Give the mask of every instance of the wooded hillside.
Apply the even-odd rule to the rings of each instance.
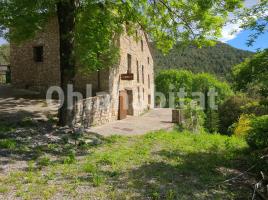
[[[245,58],[252,56],[253,52],[246,51],[234,48],[227,44],[218,42],[218,44],[212,47],[207,47],[199,48],[191,46],[184,47],[179,44],[177,44],[169,54],[165,56],[159,51],[154,47],[155,66],[156,72],[158,72],[163,69],[186,69],[191,71],[195,73],[200,72],[207,72],[215,74],[221,77],[229,78],[228,77],[232,67],[240,63],[245,60]]]

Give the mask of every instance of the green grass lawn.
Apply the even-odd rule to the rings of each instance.
[[[15,197],[26,199],[118,199],[228,199],[248,199],[251,191],[247,189],[225,184],[219,184],[225,180],[236,175],[236,170],[242,170],[247,168],[250,164],[246,159],[247,146],[244,140],[234,137],[230,137],[218,135],[210,135],[206,134],[196,135],[188,133],[180,133],[175,131],[167,132],[161,131],[142,136],[130,137],[125,137],[113,136],[106,139],[102,144],[88,148],[85,154],[74,157],[74,155],[67,156],[62,162],[54,161],[49,157],[44,157],[28,162],[28,169],[25,171],[17,171],[0,177],[0,198]]]

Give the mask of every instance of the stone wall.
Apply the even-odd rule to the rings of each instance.
[[[38,34],[37,34],[36,38],[25,42],[21,44],[15,44],[11,41],[10,63],[11,67],[12,77],[12,82],[15,87],[19,88],[30,89],[40,91],[46,91],[47,88],[51,86],[58,86],[60,83],[60,66],[59,43],[59,37],[58,20],[51,20],[44,31]],[[35,62],[34,57],[33,48],[37,46],[43,46],[44,50],[43,58],[43,62]]]
[[[91,97],[83,100],[77,103],[75,107],[75,120],[74,124],[80,126],[82,126],[86,128],[93,126],[101,125],[109,122],[113,120],[112,116],[111,115],[111,106],[110,99],[109,95],[98,95],[100,96]]]

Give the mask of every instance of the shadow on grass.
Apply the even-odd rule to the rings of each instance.
[[[81,132],[76,133],[67,128],[60,128],[55,126],[56,122],[50,121],[36,121],[29,117],[28,117],[24,120],[17,122],[0,122],[0,167],[16,161],[26,161],[37,160],[42,157],[43,160],[50,160],[54,162],[64,162],[64,159],[69,156],[74,157],[88,155],[88,149],[94,146],[100,145],[107,141],[99,135],[88,133],[85,134]]]
[[[178,151],[173,152],[165,151],[161,151],[156,154],[161,157],[161,161],[150,162],[126,173],[126,180],[127,184],[121,182],[120,187],[123,189],[132,190],[139,195],[135,198],[146,199],[245,199],[251,195],[251,191],[246,188],[242,188],[229,186],[223,184],[217,185],[228,178],[235,176],[233,173],[226,174],[220,170],[221,168],[232,169],[236,168],[237,166],[236,162],[224,154],[215,152],[205,153],[201,152],[183,154],[182,152]]]

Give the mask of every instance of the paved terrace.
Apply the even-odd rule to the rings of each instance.
[[[153,131],[162,130],[160,129],[168,130],[173,128],[173,124],[171,122],[172,118],[171,109],[155,109],[148,112],[143,115],[138,117],[128,116],[128,118],[123,120],[119,121],[112,122],[98,127],[94,127],[87,130],[90,132],[93,132],[104,136],[108,136],[116,134],[119,135],[131,136],[132,135],[141,135]]]

